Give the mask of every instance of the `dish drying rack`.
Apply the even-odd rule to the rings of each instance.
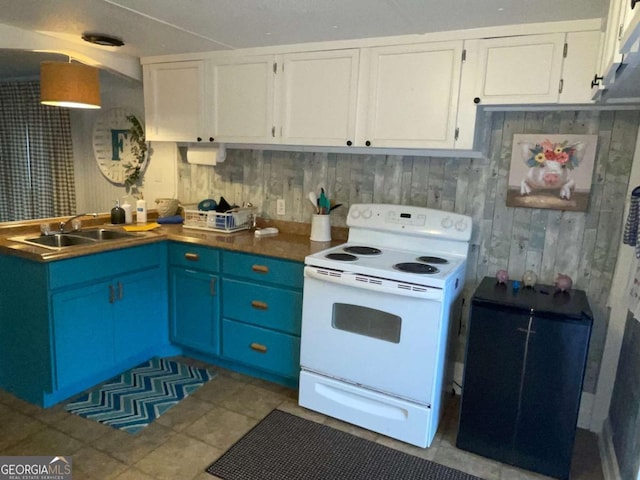
[[[208,211],[198,210],[196,205],[184,207],[184,215],[185,215],[183,227],[187,228],[218,232],[229,233],[248,229],[252,227],[255,211],[255,207],[249,207],[235,208],[224,213],[220,213],[215,211]]]

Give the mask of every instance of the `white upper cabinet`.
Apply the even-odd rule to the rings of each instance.
[[[306,145],[346,146],[354,143],[355,137],[359,59],[359,49],[347,49],[304,53],[283,54],[281,68],[278,74],[279,94],[276,107],[279,111],[279,120],[276,135],[283,144]]]
[[[373,147],[441,148],[453,148],[455,139],[455,122],[458,98],[462,57],[462,41],[454,41],[370,48],[368,84],[366,94],[366,128],[358,143]]]
[[[144,66],[144,91],[146,130],[146,140],[157,140],[195,142],[208,142],[212,132],[207,114],[210,103],[210,99],[205,90],[206,80],[205,61],[187,61],[181,62],[150,64]]]
[[[592,86],[591,82],[598,67],[598,53],[602,35],[600,31],[573,32],[567,33],[566,38],[567,49],[563,64],[562,77],[562,88],[559,98],[559,103],[564,104],[592,103]]]
[[[213,104],[212,114],[215,142],[244,143],[258,143],[273,142],[274,130],[274,118],[275,58],[272,54],[262,56],[232,56],[211,60],[211,81],[208,87],[212,90]]]
[[[481,40],[479,44],[479,56],[476,86],[476,103],[485,104],[553,103],[558,101],[562,69],[565,33],[496,38]]]

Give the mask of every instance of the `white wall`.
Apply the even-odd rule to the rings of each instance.
[[[141,83],[102,71],[101,76],[101,90],[102,110],[71,110],[71,122],[73,139],[77,212],[108,212],[113,206],[116,199],[122,200],[127,194],[125,187],[112,184],[100,171],[95,160],[92,143],[94,122],[100,113],[115,107],[126,107],[135,112],[139,119],[144,120],[144,108],[143,89]],[[155,198],[176,196],[176,161],[177,155],[175,143],[164,144],[154,143],[151,147],[150,159],[143,177],[144,183],[140,189],[148,203],[148,208],[153,208]]]
[[[605,346],[601,363],[598,384],[591,419],[591,431],[601,432],[603,424],[608,415],[624,331],[627,314],[628,281],[637,264],[634,254],[634,249],[624,244],[620,243],[617,261],[608,303],[611,309]],[[628,213],[630,196],[631,191],[640,184],[640,135],[638,135],[632,169],[630,174],[628,192],[625,202],[625,222]]]

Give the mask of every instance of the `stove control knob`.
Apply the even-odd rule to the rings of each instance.
[[[355,219],[359,218],[361,214],[360,210],[354,208],[351,212],[351,217]]]
[[[364,219],[368,219],[371,218],[372,214],[372,210],[371,209],[367,209],[362,212],[362,216]]]
[[[467,222],[464,220],[459,220],[455,225],[456,230],[461,231],[461,232],[466,230],[467,228]]]
[[[443,228],[448,229],[452,227],[453,225],[453,221],[450,216],[449,218],[448,216],[442,219],[441,224]]]

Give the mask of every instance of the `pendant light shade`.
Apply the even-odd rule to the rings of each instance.
[[[40,81],[41,103],[47,105],[72,108],[100,109],[100,96],[99,73],[97,68],[78,63],[48,62],[42,62],[40,66]]]

